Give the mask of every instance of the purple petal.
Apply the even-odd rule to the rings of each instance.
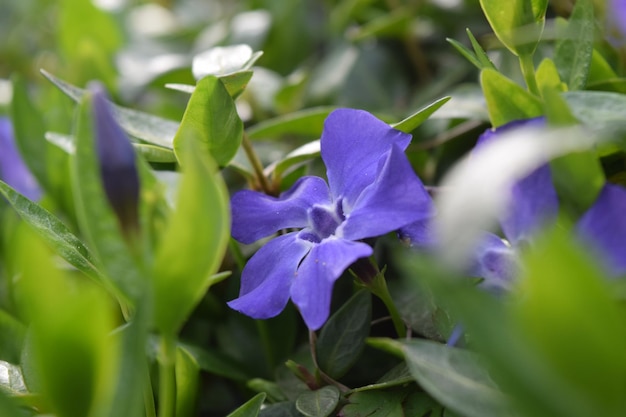
[[[577,223],[577,231],[579,236],[584,242],[589,244],[592,250],[613,276],[626,275],[626,189],[618,185],[606,184],[600,193],[596,201]]]
[[[0,179],[8,184],[19,193],[30,200],[34,201],[38,201],[41,197],[42,192],[37,181],[24,162],[15,144],[15,137],[13,133],[13,126],[10,120],[5,117],[0,117]]]
[[[104,87],[98,83],[90,83],[89,88],[93,95],[93,109],[96,145],[103,185],[108,200],[125,230],[137,228],[139,223],[138,214],[140,182],[135,160],[135,152],[129,138],[120,126],[114,117]]]
[[[551,172],[548,165],[544,165],[516,183],[512,188],[508,208],[505,215],[500,218],[501,228],[508,239],[514,247],[521,241],[529,239],[539,227],[549,220],[555,217],[558,211],[558,198],[552,182]],[[517,128],[535,126],[539,127],[545,125],[545,118],[540,117],[531,119],[513,121],[496,129],[489,129],[478,138],[476,149],[491,141],[496,140],[504,133],[509,132]]]
[[[312,245],[306,241],[296,238],[296,233],[290,233],[271,240],[258,251],[248,262],[242,272],[240,296],[227,304],[232,308],[255,319],[263,319],[276,316],[283,310],[290,297],[290,288],[295,277],[298,266],[302,259],[310,249]]]
[[[429,217],[412,223],[399,229],[398,234],[400,239],[408,244],[412,247],[423,249],[433,249],[437,247],[438,242],[435,236],[432,224],[433,218]]]
[[[380,159],[396,144],[404,151],[411,140],[411,136],[394,129],[365,111],[349,109],[339,109],[332,112],[326,119],[321,139],[321,155],[326,165],[330,189],[335,200],[341,197],[352,206],[363,190],[375,181]]]
[[[609,9],[607,15],[609,19],[617,28],[621,32],[622,36],[626,36],[626,0],[611,0],[610,2]]]
[[[308,225],[308,219],[307,210],[315,204],[330,205],[330,197],[328,187],[324,180],[318,177],[309,176],[300,178],[292,187],[277,198],[253,191],[247,190],[240,191],[234,194],[231,199],[232,221],[232,236],[238,241],[248,244],[281,230],[289,228],[300,228]]]
[[[348,241],[343,239],[329,238],[313,248],[298,269],[297,276],[291,288],[291,298],[298,307],[303,318],[309,329],[317,331],[326,321],[330,312],[332,290],[334,283],[351,264],[358,259],[372,254],[372,248],[365,243]]]
[[[485,289],[499,292],[508,289],[520,269],[515,251],[498,236],[490,233],[485,233],[475,252],[473,264],[469,269],[468,273],[473,276],[484,278],[480,285]]]
[[[382,235],[416,221],[431,217],[434,211],[432,200],[419,179],[415,174],[403,151],[397,146],[393,146],[383,162],[379,164],[379,171],[374,172],[375,181],[362,192],[352,209],[345,209],[346,219],[338,231],[344,237],[351,240],[355,240]]]

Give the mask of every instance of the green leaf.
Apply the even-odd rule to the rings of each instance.
[[[626,95],[609,92],[587,91],[577,91],[575,92],[566,92],[563,95],[574,116],[582,122],[595,128],[609,127],[615,125],[624,127],[626,119]]]
[[[4,416],[19,417],[26,417],[27,415],[25,411],[19,408],[15,401],[7,394],[0,388],[0,414]]]
[[[344,375],[356,361],[365,346],[365,341],[369,333],[371,318],[371,294],[366,290],[360,290],[334,314],[330,318],[322,329],[316,347],[318,365],[325,373],[335,379]]]
[[[425,340],[414,339],[406,342],[388,340],[388,343],[400,345],[412,374],[422,388],[444,405],[464,415],[472,417],[486,417],[490,416],[499,417],[512,414],[506,398],[494,383],[480,358],[475,353],[457,348],[452,348],[442,344]]]
[[[268,166],[265,170],[265,174],[272,174],[275,181],[279,180],[287,170],[316,157],[320,155],[320,140],[315,140],[317,141],[310,142],[296,149],[288,154],[282,159]]]
[[[209,350],[209,349],[182,343],[179,343],[189,354],[193,356],[200,369],[206,372],[241,382],[245,382],[246,380],[250,379],[250,375],[236,365],[237,363],[220,351]]]
[[[410,116],[399,122],[391,125],[394,128],[406,133],[410,133],[411,132],[418,127],[425,121],[434,113],[451,99],[451,97],[444,97],[437,100],[431,104],[420,110]]]
[[[19,363],[19,360],[26,333],[26,326],[10,314],[4,310],[0,309],[0,333],[2,336],[0,339],[0,359],[14,364]]]
[[[123,236],[118,220],[111,207],[104,192],[95,146],[94,131],[92,120],[92,100],[90,95],[85,95],[79,107],[75,130],[76,136],[76,152],[72,159],[72,186],[74,191],[76,214],[81,231],[86,237],[90,248],[96,253],[108,279],[131,301],[138,299],[144,291],[146,284],[145,278],[132,254],[132,250]]]
[[[482,47],[478,42],[469,28],[466,28],[466,32],[469,38],[473,48],[475,54],[481,65],[480,69],[487,68],[496,69],[494,65],[489,58]]]
[[[480,4],[486,17],[499,40],[515,55],[527,55],[532,54],[540,38],[543,28],[548,1],[546,0],[512,0],[504,2],[500,0],[480,0]]]
[[[328,417],[338,405],[340,397],[340,391],[334,386],[327,386],[314,391],[304,392],[296,399],[296,408],[303,414],[308,417]]]
[[[226,89],[233,99],[237,99],[247,86],[253,74],[253,71],[247,70],[245,71],[240,71],[219,77]],[[164,87],[191,94],[195,91],[196,86],[192,85],[172,83],[168,83]]]
[[[411,17],[412,19],[411,11],[406,7],[398,7],[393,9],[391,13],[386,13],[382,14],[378,17],[371,20],[351,33],[349,37],[351,41],[361,41],[373,37],[393,37],[402,39],[410,29]]]
[[[562,92],[567,90],[567,85],[562,82],[558,73],[555,63],[549,58],[544,58],[539,65],[536,72],[536,79],[539,90],[543,94],[544,89],[549,88]]]
[[[239,117],[233,100],[220,80],[213,76],[207,76],[199,81],[190,99],[179,128],[174,139],[174,149],[178,157],[186,141],[197,141],[200,146],[196,149],[202,152],[208,152],[220,166],[226,166],[235,155],[241,143],[243,135],[243,123]]]
[[[165,228],[164,236],[156,250],[153,272],[155,291],[155,303],[158,307],[155,312],[155,324],[164,334],[175,334],[210,286],[226,276],[211,276],[216,272],[222,261],[230,233],[230,215],[227,190],[221,177],[209,156],[199,150],[200,144],[193,139],[188,141],[183,141],[178,156],[183,166],[183,176],[179,186],[176,209],[171,215]]]
[[[441,416],[442,407],[425,393],[418,391],[415,385],[411,384],[407,386],[392,389],[357,392],[348,397],[349,403],[341,409],[340,415],[344,417],[394,417],[398,416],[425,417],[430,417]]]
[[[179,123],[146,113],[112,104],[114,116],[119,124],[129,135],[151,144],[171,149],[173,146],[173,140],[179,127]],[[63,92],[73,100],[79,103],[85,92],[85,90],[72,85],[56,77],[44,70],[41,70],[42,74]]]
[[[267,394],[269,400],[273,402],[284,401],[287,399],[283,393],[280,388],[276,383],[259,378],[255,378],[248,381],[247,384],[248,388],[254,391]]]
[[[568,85],[570,91],[581,90],[585,87],[587,80],[592,60],[595,27],[594,16],[594,8],[591,0],[577,0],[566,27],[559,36],[556,46],[554,61],[557,67],[562,80]]]
[[[336,108],[332,107],[316,107],[295,112],[259,123],[247,129],[248,136],[251,140],[260,139],[277,139],[284,135],[288,134],[299,135],[314,138],[320,138],[322,131],[324,122],[330,112]]]
[[[459,42],[455,40],[450,38],[446,38],[446,41],[452,45],[455,49],[471,63],[480,70],[482,70],[483,66],[481,62],[471,50]]]
[[[491,122],[494,127],[499,127],[513,120],[531,118],[541,115],[543,111],[543,107],[540,100],[520,86],[496,71],[489,69],[484,69],[481,73],[481,83],[487,104]]]
[[[173,163],[177,162],[176,156],[172,150],[165,148],[157,146],[144,144],[133,144],[136,151],[140,153],[147,162],[164,163]]]
[[[257,417],[261,408],[266,397],[266,393],[259,393],[251,399],[231,413],[226,417]]]
[[[402,363],[393,368],[379,379],[376,383],[356,388],[351,391],[356,392],[371,390],[377,390],[391,388],[399,385],[403,386],[413,381],[414,380],[410,372],[405,363]]]
[[[199,384],[199,367],[197,362],[191,353],[179,345],[176,351],[176,363],[175,367],[176,381],[176,417],[192,417],[196,415],[196,406]]]
[[[102,277],[95,265],[94,257],[80,239],[79,239],[56,217],[37,204],[24,197],[5,183],[0,180],[0,192],[9,203],[26,223],[30,225],[33,229],[53,250],[70,264],[97,281],[102,282]]]

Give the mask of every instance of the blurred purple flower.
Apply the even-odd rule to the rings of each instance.
[[[333,285],[347,267],[358,259],[372,255],[372,248],[360,240],[379,236],[431,215],[431,200],[404,154],[412,136],[393,129],[367,112],[349,109],[339,109],[330,114],[325,122],[321,140],[321,154],[327,168],[328,185],[322,178],[311,176],[302,177],[288,190],[277,198],[249,190],[241,191],[232,196],[232,236],[239,241],[248,244],[284,229],[288,232],[268,241],[249,261],[243,271],[239,297],[228,303],[230,307],[251,317],[259,319],[274,317],[283,310],[290,298],[299,309],[308,327],[313,330],[320,328],[328,318]]]
[[[608,9],[607,10],[607,15],[609,19],[615,26],[620,32],[623,37],[626,37],[626,0],[610,0]]]
[[[0,179],[5,182],[21,194],[33,201],[38,201],[42,195],[42,190],[34,177],[24,162],[16,146],[14,135],[13,126],[10,120],[5,117],[0,117]]]
[[[113,116],[106,92],[102,84],[94,82],[87,87],[93,96],[93,111],[96,147],[104,189],[108,200],[117,216],[121,226],[124,231],[134,230],[138,228],[138,212],[140,183],[136,165],[134,149],[128,137]]]

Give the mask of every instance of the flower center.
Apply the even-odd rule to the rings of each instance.
[[[334,234],[337,228],[345,218],[341,209],[341,201],[339,201],[336,206],[332,208],[316,205],[309,209],[308,213],[309,221],[312,231],[319,239],[320,241]]]

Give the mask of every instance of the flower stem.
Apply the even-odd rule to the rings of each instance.
[[[254,149],[251,142],[248,137],[244,131],[242,142],[242,146],[246,155],[248,159],[251,164],[258,182],[263,192],[271,196],[273,193],[268,181],[263,171],[263,166]]]
[[[176,409],[176,389],[175,370],[176,348],[176,338],[170,335],[163,335],[161,339],[159,357],[159,398],[158,417],[174,417]]]
[[[540,92],[536,81],[534,63],[533,64],[532,54],[525,54],[519,56],[521,70],[528,88],[529,92],[535,95],[540,96]]]

